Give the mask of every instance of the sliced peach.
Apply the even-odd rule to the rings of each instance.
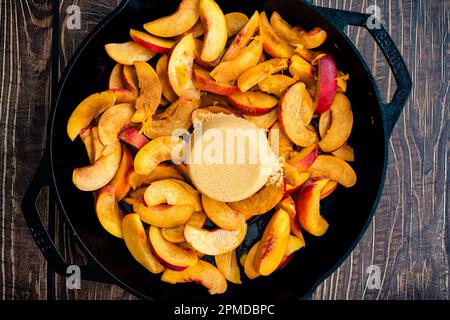
[[[125,199],[127,204],[133,205],[136,203],[143,203],[144,201],[144,196],[146,188],[147,187],[144,187],[140,188],[130,192],[130,194],[128,198],[124,199],[125,202]]]
[[[295,192],[300,189],[300,188],[309,178],[311,174],[312,173],[306,172],[302,172],[299,170],[294,166],[289,163],[285,163],[284,166],[284,173],[286,181],[286,194],[291,194]]]
[[[278,112],[275,108],[273,110],[265,114],[257,116],[253,116],[245,115],[244,116],[245,119],[255,124],[258,128],[265,129],[267,130],[273,126],[277,120]]]
[[[174,148],[178,145],[179,141],[177,137],[168,136],[164,136],[155,139],[151,141],[142,148],[136,155],[134,162],[135,171],[139,174],[144,175],[150,174],[153,169],[159,164],[164,161],[172,160],[172,152]]]
[[[255,269],[254,264],[256,254],[258,250],[258,247],[260,243],[260,241],[258,241],[258,242],[254,244],[252,248],[250,250],[245,260],[244,265],[244,271],[246,275],[249,279],[254,279],[260,276],[259,272]]]
[[[93,127],[92,130],[92,140],[93,158],[93,162],[97,161],[103,154],[105,147],[101,142],[99,136],[98,127]]]
[[[249,18],[244,14],[240,12],[230,12],[232,13],[225,14],[225,17],[227,25],[227,30],[228,38],[229,38],[235,35],[246,25],[249,20]]]
[[[301,227],[309,233],[315,236],[322,236],[327,230],[329,225],[325,219],[320,215],[320,196],[321,192],[329,181],[329,179],[313,178],[306,183],[299,192],[296,199],[296,205],[297,219]]]
[[[136,62],[146,62],[153,58],[156,54],[155,52],[151,51],[137,43],[132,41],[124,43],[112,43],[105,45],[105,49],[107,53],[112,59],[118,63],[125,65],[132,65]]]
[[[89,126],[92,121],[106,110],[113,106],[115,102],[115,98],[114,94],[108,91],[97,93],[91,95],[82,101],[76,108],[71,115],[68,122],[67,127],[67,133],[69,137],[73,142],[83,129]]]
[[[109,89],[108,91],[112,92],[115,95],[116,99],[115,103],[117,104],[128,103],[134,102],[137,96],[132,91],[125,89]]]
[[[99,190],[96,199],[96,213],[100,223],[106,231],[114,236],[119,238],[123,238],[122,233],[122,221],[124,214],[120,209],[115,195],[116,191],[114,187],[110,185],[108,185]]]
[[[198,100],[200,96],[199,92],[195,86],[193,80],[193,62],[194,64],[196,46],[194,38],[192,34],[189,34],[180,39],[174,47],[168,61],[168,78],[173,89],[176,94],[181,97],[185,97],[189,99]]]
[[[168,136],[173,134],[175,130],[184,129],[186,130],[190,128],[192,124],[192,120],[191,116],[193,111],[199,106],[199,100],[188,100],[184,98],[180,98],[161,113],[155,116],[150,125],[144,127],[144,133],[148,138],[154,139],[163,136]]]
[[[162,54],[168,53],[173,46],[175,42],[171,40],[164,39],[156,37],[144,32],[133,29],[130,29],[130,35],[133,40],[137,43],[151,51]]]
[[[256,271],[263,276],[267,276],[276,270],[282,261],[288,245],[290,234],[290,218],[288,213],[282,209],[278,209],[274,215],[273,215],[265,229],[257,249],[254,260],[254,266]]]
[[[170,228],[179,226],[184,224],[190,217],[194,211],[194,205],[172,205],[162,204],[149,207],[146,206],[142,203],[137,202],[133,204],[133,209],[138,213],[141,220],[146,223],[152,225],[162,228]]]
[[[331,111],[327,110],[329,111],[323,113],[320,115],[318,128],[319,130],[319,134],[321,138],[324,138],[327,133],[327,132],[331,125]]]
[[[272,151],[277,155],[283,157],[286,161],[289,157],[289,153],[293,151],[293,144],[290,139],[286,136],[282,130],[280,129],[279,122],[277,122],[270,128],[269,132],[268,139],[271,145]]]
[[[226,84],[234,84],[242,73],[248,69],[258,64],[259,61],[262,54],[263,47],[263,43],[261,37],[256,37],[248,46],[244,48],[231,60],[222,62],[216,67],[212,70],[211,75],[216,81]]]
[[[162,55],[160,59],[158,61],[156,67],[156,71],[158,76],[161,83],[162,91],[163,96],[170,102],[172,103],[176,101],[178,97],[175,92],[174,92],[169,80],[167,71],[168,63],[168,56],[166,55]]]
[[[140,90],[140,94],[135,103],[136,112],[132,120],[134,122],[143,122],[147,120],[151,120],[153,115],[158,107],[160,103],[162,94],[162,89],[160,81],[156,72],[153,67],[148,64],[144,62],[136,62],[135,67],[139,86]]]
[[[336,150],[332,152],[333,155],[343,160],[351,162],[355,161],[354,150],[352,147],[347,144],[344,144],[343,146]]]
[[[131,122],[131,119],[135,111],[134,107],[131,104],[125,103],[114,106],[105,111],[100,118],[98,123],[99,137],[102,144],[106,146],[116,141],[117,141],[119,134],[123,128]]]
[[[199,0],[182,0],[176,12],[171,15],[164,17],[158,19],[144,24],[144,29],[148,32],[152,34],[157,36],[166,38],[173,37],[180,35],[184,33],[193,27],[197,21],[199,17]]]
[[[101,157],[89,166],[74,169],[72,177],[72,181],[77,188],[83,191],[94,191],[99,189],[108,184],[115,175],[120,164],[121,156],[122,154],[120,142],[117,141],[106,147]]]
[[[310,170],[317,171],[322,174],[323,174],[331,179],[336,181],[340,184],[347,188],[354,186],[356,184],[357,178],[356,174],[352,167],[347,163],[343,160],[331,155],[319,155],[315,161],[310,168]]]
[[[170,178],[166,180],[176,183],[176,184],[180,185],[183,188],[191,195],[193,203],[194,203],[195,211],[201,211],[203,210],[202,201],[201,203],[200,193],[194,188],[191,185],[184,181],[179,179]]]
[[[258,83],[258,86],[260,90],[266,93],[275,95],[279,97],[281,97],[286,90],[291,86],[297,82],[292,78],[288,76],[280,74],[276,74],[278,75],[273,75]]]
[[[92,131],[91,127],[87,127],[87,128],[82,129],[80,133],[80,137],[83,142],[84,145],[89,159],[91,163],[95,161],[93,147],[92,143],[93,139],[92,135]]]
[[[122,79],[123,66],[121,64],[117,63],[114,67],[110,75],[109,82],[109,89],[123,89],[124,87],[124,85]]]
[[[249,254],[246,253],[242,254],[239,258],[239,262],[243,268],[245,266],[245,262],[248,255]]]
[[[125,215],[122,220],[122,228],[123,238],[128,249],[134,258],[143,266],[152,273],[157,274],[162,272],[165,270],[164,266],[159,263],[152,253],[151,250],[144,227],[137,213],[132,213]]]
[[[290,59],[294,53],[294,48],[289,45],[289,43],[282,38],[275,32],[270,23],[265,12],[260,15],[259,27],[261,35],[264,41],[264,49],[267,53],[273,57],[286,58]]]
[[[335,151],[343,146],[347,140],[351,133],[353,125],[353,115],[350,102],[343,94],[337,93],[334,99],[330,109],[331,113],[331,122],[330,126],[325,135],[319,143],[321,150],[325,152],[331,152]]]
[[[177,170],[172,166],[167,164],[161,163],[154,168],[149,174],[145,175],[141,175],[132,170],[128,173],[128,182],[134,191],[142,186],[151,184],[153,182],[166,179],[183,179]]]
[[[290,154],[290,158],[287,162],[292,165],[298,169],[301,172],[305,171],[313,164],[317,157],[319,152],[317,144],[313,144],[303,149],[299,152],[291,152]]]
[[[276,270],[280,270],[290,263],[291,259],[292,260],[295,253],[305,246],[305,244],[304,240],[299,239],[296,237],[291,235],[289,238],[288,246],[287,246],[285,254],[280,264]]]
[[[238,79],[238,85],[241,91],[245,92],[257,85],[260,82],[266,79],[270,76],[287,68],[288,66],[288,59],[283,59],[276,58],[274,59],[268,60],[253,67],[242,73]]]
[[[299,82],[288,89],[280,100],[278,111],[279,113],[278,118],[282,129],[289,139],[296,144],[304,147],[309,146],[316,141],[316,133],[308,129],[309,122],[305,121],[311,121],[313,111],[311,98],[306,90],[304,83]]]
[[[138,150],[139,150],[149,142],[149,140],[146,136],[139,132],[135,127],[130,126],[125,128],[119,133],[118,138]]]
[[[205,29],[200,19],[199,19],[193,27],[187,31],[186,32],[185,34],[192,33],[195,38],[202,37],[200,36],[204,35]]]
[[[218,4],[212,0],[200,0],[199,11],[201,21],[205,28],[205,32],[202,51],[201,54],[201,59],[206,62],[211,62],[217,59],[221,54],[225,48],[228,37],[227,30],[227,22],[223,13]]]
[[[221,61],[228,61],[234,59],[241,50],[246,47],[254,36],[259,26],[259,14],[256,10],[252,16],[238,32],[236,36],[226,51]]]
[[[338,73],[335,61],[331,55],[325,53],[318,61],[318,77],[314,100],[315,111],[318,113],[322,113],[328,111],[331,107],[335,97],[337,90],[337,77]]]
[[[229,281],[236,284],[241,284],[240,276],[240,272],[236,255],[236,251],[234,250],[227,253],[220,255],[215,256],[215,262],[218,268],[225,277]]]
[[[226,253],[235,249],[241,244],[245,237],[247,232],[247,224],[243,224],[239,230],[232,231],[221,229],[207,230],[188,225],[185,226],[184,235],[188,243],[196,250],[207,255],[218,255]]]
[[[289,214],[290,218],[290,222],[291,234],[298,238],[300,240],[304,242],[304,238],[301,230],[299,225],[297,221],[297,217],[295,203],[292,197],[290,196],[286,196],[276,207],[277,211],[280,208],[284,210]]]
[[[186,242],[184,235],[184,225],[181,225],[177,227],[167,228],[162,228],[161,233],[165,239],[173,243],[181,243]],[[201,211],[195,211],[187,221],[186,224],[191,225],[195,227],[202,228],[206,220],[206,214]]]
[[[347,83],[349,79],[349,74],[346,74],[341,71],[338,72],[337,85],[337,92],[344,93],[347,91]]]
[[[199,260],[195,265],[183,271],[179,272],[171,270],[166,270],[163,274],[161,278],[162,281],[172,284],[191,282],[197,283],[202,285],[208,289],[208,291],[211,295],[216,294],[220,294],[225,292],[227,288],[227,282],[225,278],[219,270],[211,264],[203,260]]]
[[[202,200],[203,208],[206,214],[211,221],[219,227],[223,229],[233,231],[241,229],[243,224],[245,224],[245,215],[239,212],[234,210],[225,203],[210,198],[203,194],[201,198]]]
[[[137,97],[139,94],[139,89],[137,76],[136,71],[134,65],[126,65],[124,66],[123,67],[123,71],[122,78],[125,88],[133,93],[133,96]]]
[[[295,51],[298,54],[304,59],[311,64],[315,63],[317,60],[319,56],[323,54],[324,53],[319,51],[319,52],[307,49],[302,45],[297,45]]]
[[[118,169],[115,175],[109,184],[111,186],[115,189],[115,196],[117,201],[121,201],[128,193],[130,189],[130,185],[128,183],[127,177],[129,172],[133,165],[133,160],[130,153],[126,147],[123,147],[123,152],[121,161]]]
[[[210,70],[214,68],[221,62],[224,51],[222,51],[222,52],[218,58],[210,62],[207,62],[201,59],[201,55],[203,46],[203,41],[198,39],[195,39],[195,63],[204,68],[208,70]]]
[[[255,194],[248,198],[237,202],[230,202],[229,204],[231,208],[240,212],[248,216],[252,216],[264,214],[272,209],[280,202],[283,197],[285,193],[285,186],[284,182],[280,183],[272,183],[268,184],[260,190]]]
[[[304,82],[308,87],[315,86],[316,82],[315,77],[316,69],[307,61],[299,55],[293,55],[290,63],[289,70],[291,74],[295,80]]]
[[[327,33],[322,29],[317,27],[306,33],[303,29],[297,27],[293,28],[276,12],[273,12],[270,21],[271,25],[277,34],[286,39],[290,43],[294,45],[302,45],[307,49],[311,49],[316,48],[323,44],[327,38]]]
[[[320,198],[321,200],[324,199],[333,193],[337,188],[338,184],[336,181],[332,180],[331,180],[325,185],[324,189],[321,192]]]
[[[227,97],[228,102],[243,113],[249,115],[261,115],[269,112],[273,110],[277,106],[278,100],[274,97],[270,95],[261,92],[247,91],[249,92],[240,93],[232,95]]]
[[[228,84],[221,83],[214,80],[208,72],[197,67],[195,70],[196,79],[198,84],[198,88],[203,91],[210,92],[215,94],[228,96],[234,94],[242,92],[237,86]]]
[[[150,226],[149,231],[149,239],[153,252],[156,257],[163,265],[169,269],[177,271],[181,271],[186,269],[191,266],[197,263],[198,257],[195,253],[187,251],[172,243],[166,240],[161,234],[160,229],[154,226]]]
[[[144,196],[145,204],[150,207],[155,206],[160,204],[177,205],[190,205],[194,206],[195,202],[195,196],[179,183],[168,179],[153,182],[146,190]]]

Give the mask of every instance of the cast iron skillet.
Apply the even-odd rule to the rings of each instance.
[[[348,25],[366,26],[368,15],[318,7],[299,0],[226,0],[218,1],[224,12],[240,11],[250,15],[256,10],[270,12],[276,10],[292,24],[308,28],[319,26],[327,31],[329,37],[323,49],[331,53],[337,61],[338,67],[351,75],[348,91],[348,96],[352,103],[354,115],[354,127],[350,143],[355,148],[356,161],[353,165],[359,179],[355,187],[348,189],[340,187],[330,198],[323,202],[322,212],[330,224],[329,231],[322,238],[315,238],[305,233],[306,245],[286,268],[268,277],[261,277],[253,281],[245,280],[242,286],[230,285],[226,295],[221,295],[220,299],[246,300],[250,297],[257,299],[298,299],[308,296],[317,285],[339,266],[352,250],[366,229],[376,209],[384,182],[387,162],[387,145],[391,132],[411,91],[411,80],[405,65],[397,49],[384,28],[369,31],[385,55],[397,82],[397,90],[391,103],[384,104],[369,70],[361,55],[342,30]],[[47,149],[39,168],[23,200],[22,208],[29,227],[39,247],[53,269],[64,276],[70,262],[66,262],[55,246],[46,229],[36,205],[36,199],[44,186],[50,186],[63,217],[72,234],[88,258],[87,264],[81,268],[81,276],[86,279],[117,284],[141,298],[198,300],[219,299],[208,296],[204,288],[193,284],[169,285],[160,281],[160,277],[151,274],[133,260],[123,242],[107,234],[98,223],[95,213],[92,194],[78,191],[71,182],[72,169],[87,164],[84,148],[81,142],[71,143],[66,133],[66,123],[75,106],[85,97],[92,93],[104,90],[107,86],[107,79],[114,64],[104,51],[104,43],[127,41],[130,27],[141,29],[143,23],[169,14],[175,10],[179,1],[126,0],[91,33],[76,52],[67,67],[59,85],[54,105],[49,117]],[[260,219],[249,226],[250,231],[241,251],[247,251],[267,219]]]

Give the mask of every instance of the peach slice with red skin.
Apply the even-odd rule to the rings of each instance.
[[[280,208],[284,210],[288,213],[290,217],[290,221],[291,233],[293,235],[297,238],[305,243],[303,235],[301,230],[297,221],[297,217],[295,203],[292,197],[290,196],[286,196],[276,207],[276,209],[280,209]]]
[[[123,238],[128,249],[132,255],[135,259],[137,261],[148,270],[153,273],[156,274],[163,272],[165,269],[163,265],[161,265],[152,253],[151,250],[144,227],[137,213],[132,213],[124,216],[122,220],[122,228]]]
[[[184,270],[193,265],[197,263],[198,257],[195,253],[187,251],[180,247],[166,240],[161,234],[160,229],[154,226],[150,226],[149,231],[149,240],[154,254],[159,261],[167,268],[176,271],[180,271]]]
[[[284,256],[280,264],[277,269],[277,271],[282,269],[288,265],[292,260],[294,256],[295,253],[305,246],[305,244],[304,240],[298,239],[298,238],[294,236],[290,236],[287,248]]]
[[[273,215],[265,229],[259,244],[254,260],[254,266],[256,271],[263,276],[267,276],[276,270],[282,261],[286,251],[289,242],[290,232],[290,218],[288,213],[282,209],[278,209],[274,215]]]
[[[211,62],[217,59],[221,54],[224,51],[228,37],[227,30],[227,22],[223,13],[218,4],[212,0],[200,0],[199,11],[200,18],[205,29],[203,44],[201,55],[201,59],[206,62]]]
[[[108,55],[115,61],[123,65],[132,65],[136,62],[146,62],[153,58],[156,54],[156,52],[151,51],[137,43],[132,41],[122,43],[110,43],[105,45],[105,49]]]
[[[223,229],[233,231],[241,229],[243,224],[245,224],[245,215],[233,209],[227,205],[227,203],[214,200],[210,198],[203,194],[201,198],[202,200],[203,208],[206,214],[211,221],[219,227]]]
[[[130,186],[127,179],[128,173],[132,168],[133,164],[133,160],[131,155],[127,148],[123,146],[122,158],[118,169],[115,175],[109,184],[111,186],[114,188],[117,201],[121,201],[128,193],[130,189]]]
[[[232,13],[225,14],[225,17],[227,25],[227,30],[228,38],[229,38],[235,35],[247,24],[249,20],[248,16],[240,12],[230,12]]]
[[[235,249],[241,244],[245,237],[247,232],[247,225],[245,222],[239,230],[232,231],[221,229],[210,230],[199,228],[189,225],[185,225],[184,235],[188,243],[196,250],[207,255],[218,255],[226,253]]]
[[[151,34],[161,37],[166,38],[174,37],[182,34],[186,32],[193,27],[196,23],[199,17],[199,0],[182,0],[176,11],[172,14],[168,16],[157,19],[148,23],[144,24],[144,29]]]
[[[278,111],[279,112],[278,117],[280,125],[287,137],[296,144],[303,147],[309,146],[316,141],[316,133],[307,128],[312,117],[313,113],[311,98],[306,90],[304,83],[299,82],[288,89],[280,100]]]
[[[193,67],[196,47],[195,40],[192,34],[188,34],[179,40],[172,50],[168,63],[168,77],[173,90],[179,97],[184,97],[190,99],[197,100],[200,98],[200,94],[193,81]]]
[[[171,228],[176,227],[182,225],[187,222],[190,217],[194,211],[194,205],[174,205],[162,204],[156,205],[149,207],[142,203],[137,202],[133,204],[133,208],[138,214],[141,220],[146,223],[152,225],[162,228]]]
[[[271,145],[272,151],[277,155],[283,157],[286,161],[289,157],[289,153],[293,151],[293,144],[289,138],[284,134],[283,130],[280,129],[279,122],[277,122],[270,128],[269,132],[268,139]]]
[[[134,160],[134,166],[135,170],[138,174],[145,175],[150,174],[155,167],[162,162],[167,161],[172,159],[172,151],[180,142],[179,138],[170,136],[165,136],[154,139],[146,144],[143,148],[138,151]]]
[[[96,199],[96,213],[100,223],[107,232],[114,236],[118,238],[123,238],[122,231],[122,221],[124,214],[120,209],[115,195],[116,191],[114,187],[110,185],[107,185],[99,190]]]
[[[240,277],[240,272],[236,255],[236,251],[234,250],[227,253],[220,255],[215,256],[215,262],[217,267],[221,272],[227,280],[235,284],[242,284]]]
[[[69,137],[73,142],[83,129],[89,126],[91,122],[106,110],[113,106],[116,99],[113,93],[106,91],[105,92],[97,93],[91,95],[82,101],[76,108],[72,113],[68,121],[67,128],[67,133]]]
[[[130,35],[133,40],[137,43],[151,51],[161,54],[169,53],[175,42],[171,40],[164,39],[156,37],[147,33],[133,29],[130,29]]]
[[[177,94],[174,92],[169,80],[167,71],[168,63],[168,56],[166,55],[162,55],[160,59],[158,61],[156,67],[156,71],[159,79],[161,83],[162,91],[163,96],[171,103],[175,102],[178,98]]]
[[[305,171],[313,164],[317,157],[319,153],[319,150],[317,144],[313,144],[303,149],[299,152],[291,152],[290,154],[290,158],[288,161],[288,163],[294,166],[301,172]]]
[[[117,141],[106,147],[101,157],[93,163],[85,167],[73,169],[72,181],[77,188],[83,191],[94,191],[100,189],[110,182],[116,173],[119,167],[122,154],[120,142]]]
[[[331,55],[325,53],[318,61],[318,77],[314,100],[315,110],[318,113],[323,113],[327,111],[331,108],[333,102],[337,91],[337,75],[338,73],[335,61]]]
[[[198,87],[200,90],[216,94],[221,95],[229,96],[240,92],[242,91],[238,87],[234,85],[226,84],[215,81],[207,71],[196,67],[195,72]]]
[[[115,89],[124,89],[124,85],[122,79],[123,67],[121,64],[117,63],[114,67],[110,75],[109,82],[109,86],[108,86],[110,90]]]
[[[122,129],[131,122],[131,119],[135,111],[134,107],[131,104],[125,103],[121,104],[118,104],[110,108],[103,113],[99,120],[98,125],[99,137],[102,144],[106,146],[118,140],[118,136]]]
[[[286,194],[288,195],[293,193],[300,189],[301,186],[307,181],[311,174],[308,172],[302,172],[299,170],[294,166],[289,163],[285,163],[284,166],[284,171],[286,182]]]
[[[270,76],[287,68],[288,66],[288,60],[284,59],[274,58],[261,63],[249,69],[240,75],[238,79],[238,86],[242,92],[245,92],[257,85],[260,82],[264,80]]]
[[[257,116],[253,116],[245,115],[244,116],[245,119],[253,123],[259,128],[264,129],[268,129],[272,127],[277,120],[278,112],[275,108],[273,110],[265,114]]]
[[[289,70],[291,74],[296,81],[300,81],[305,83],[309,87],[313,87],[317,84],[315,78],[316,70],[314,66],[313,66],[307,61],[299,55],[293,55],[291,59],[291,64],[290,62]]]
[[[332,180],[331,180],[325,185],[324,189],[321,192],[320,198],[321,200],[324,199],[333,193],[337,188],[338,184],[336,181]]]
[[[192,124],[191,116],[193,111],[199,107],[199,100],[188,100],[184,98],[180,98],[161,113],[157,115],[155,115],[150,125],[146,126],[144,129],[144,133],[148,138],[154,139],[159,137],[172,135],[174,131],[182,129],[186,130],[190,128]]]
[[[181,225],[177,227],[167,228],[162,228],[161,233],[165,239],[173,243],[181,243],[186,242],[184,235],[184,225]],[[201,211],[195,211],[187,221],[186,224],[191,225],[195,227],[202,228],[206,220],[206,214]]]
[[[285,184],[284,180],[279,183],[272,183],[268,184],[261,189],[255,194],[246,199],[236,202],[232,202],[228,203],[231,208],[244,214],[247,216],[252,216],[264,214],[272,209],[281,201],[285,194]]]
[[[349,188],[355,185],[357,181],[357,177],[355,172],[349,164],[343,160],[331,155],[319,155],[315,161],[312,165],[309,170],[316,171],[320,174],[326,176],[342,185],[347,188]]]
[[[148,64],[144,62],[137,62],[133,65],[135,65],[139,88],[140,88],[140,94],[135,103],[136,112],[132,119],[133,122],[143,122],[147,120],[151,120],[153,115],[157,109],[161,101],[162,89],[160,81],[156,72],[153,67]]]
[[[332,152],[337,150],[343,146],[347,140],[351,133],[353,125],[353,115],[350,102],[344,94],[337,93],[334,98],[333,102],[330,109],[331,113],[331,122],[330,126],[325,135],[319,143],[321,150],[325,152]]]
[[[250,68],[258,64],[263,50],[263,43],[261,37],[256,37],[249,45],[241,50],[234,58],[227,61],[222,62],[216,67],[211,72],[211,76],[217,81],[221,83],[228,84],[234,84],[237,80],[241,74]]]
[[[282,38],[275,32],[270,23],[265,12],[260,14],[259,25],[259,30],[264,42],[264,49],[267,53],[273,57],[280,58],[286,58],[290,59],[294,53],[294,48],[289,45],[289,43]]]
[[[256,10],[252,16],[240,30],[227,49],[221,61],[229,61],[235,58],[240,51],[247,46],[255,34],[258,29],[259,25],[259,14]]]
[[[320,215],[320,200],[321,192],[330,180],[327,178],[314,178],[305,183],[299,192],[296,199],[296,205],[297,219],[301,227],[309,233],[315,236],[323,236],[327,230],[329,226],[326,220]]]
[[[269,77],[258,83],[258,86],[260,90],[266,93],[275,95],[279,97],[281,97],[286,90],[291,86],[296,83],[296,80],[288,76],[280,74],[276,74]]]
[[[258,247],[260,243],[260,241],[258,241],[258,242],[254,244],[248,253],[245,259],[244,264],[244,271],[246,275],[249,279],[254,279],[260,276],[259,272],[255,269],[254,263],[256,254],[258,250]]]
[[[198,260],[198,262],[193,266],[183,271],[179,272],[171,270],[167,270],[162,274],[161,280],[168,283],[173,284],[189,282],[193,282],[202,285],[208,289],[209,294],[220,294],[225,292],[227,288],[227,282],[225,278],[219,270],[211,264],[207,262],[202,260]]]
[[[128,126],[121,131],[118,136],[120,140],[125,142],[136,149],[139,150],[146,145],[149,141],[149,140],[146,136],[139,132],[139,130],[132,126]]]
[[[149,174],[145,175],[139,175],[136,171],[132,170],[128,173],[128,182],[133,190],[135,190],[145,185],[149,185],[153,182],[166,179],[184,179],[179,173],[173,166],[163,163],[161,163],[154,168]]]
[[[255,116],[264,114],[269,112],[276,108],[278,101],[275,97],[261,92],[247,91],[247,92],[235,94],[227,97],[228,102],[243,113],[247,115],[251,115]]]
[[[343,146],[336,150],[332,152],[333,155],[341,159],[346,161],[351,162],[355,161],[354,150],[350,145],[346,144],[343,145]]]

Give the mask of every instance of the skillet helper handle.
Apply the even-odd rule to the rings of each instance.
[[[406,65],[390,35],[381,24],[374,26],[368,26],[368,22],[375,18],[368,14],[321,7],[316,7],[319,12],[335,25],[338,29],[342,30],[349,25],[363,27],[367,29],[376,42],[383,53],[391,69],[397,84],[397,89],[390,103],[384,103],[379,96],[386,137],[390,137],[393,129],[407,101],[412,89],[412,81]]]
[[[51,174],[49,168],[48,156],[46,152],[41,161],[36,173],[31,182],[25,194],[21,205],[23,214],[27,224],[35,241],[48,263],[49,267],[61,276],[67,276],[73,273],[68,271],[68,267],[73,264],[66,262],[64,258],[56,246],[52,238],[47,229],[37,206],[37,200],[43,188],[50,185]],[[85,265],[79,266],[81,278],[87,280],[104,282],[109,283],[115,283],[110,277],[100,270],[100,268],[94,262],[89,262]]]

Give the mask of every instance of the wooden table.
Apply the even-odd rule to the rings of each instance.
[[[315,0],[317,5],[364,12],[369,5],[376,3],[381,9],[382,20],[404,57],[412,76],[414,87],[411,97],[392,135],[389,148],[390,158],[385,189],[375,217],[362,240],[346,261],[314,292],[313,299],[449,299],[449,247],[450,243],[448,178],[449,128],[449,88],[450,72],[448,39],[450,0],[380,0],[376,1],[350,0]],[[64,279],[49,270],[26,225],[20,209],[20,202],[37,167],[45,146],[46,122],[49,111],[52,83],[61,72],[76,48],[94,26],[118,5],[118,0],[64,0],[59,3],[59,33],[52,34],[52,1],[0,0],[1,49],[0,130],[2,156],[0,168],[1,193],[0,250],[0,299],[136,299],[116,286],[84,281],[81,290],[67,290]],[[395,83],[382,55],[366,31],[352,26],[348,33],[366,58],[382,92],[387,100],[393,94]],[[69,260],[77,262],[82,260],[79,250],[72,242],[54,207],[49,205],[49,194],[43,191],[39,202],[59,247]],[[67,7],[74,4],[81,7],[81,30],[67,29]],[[366,288],[367,267],[376,264],[381,270],[381,290]],[[52,36],[60,39],[60,64],[51,61]]]

